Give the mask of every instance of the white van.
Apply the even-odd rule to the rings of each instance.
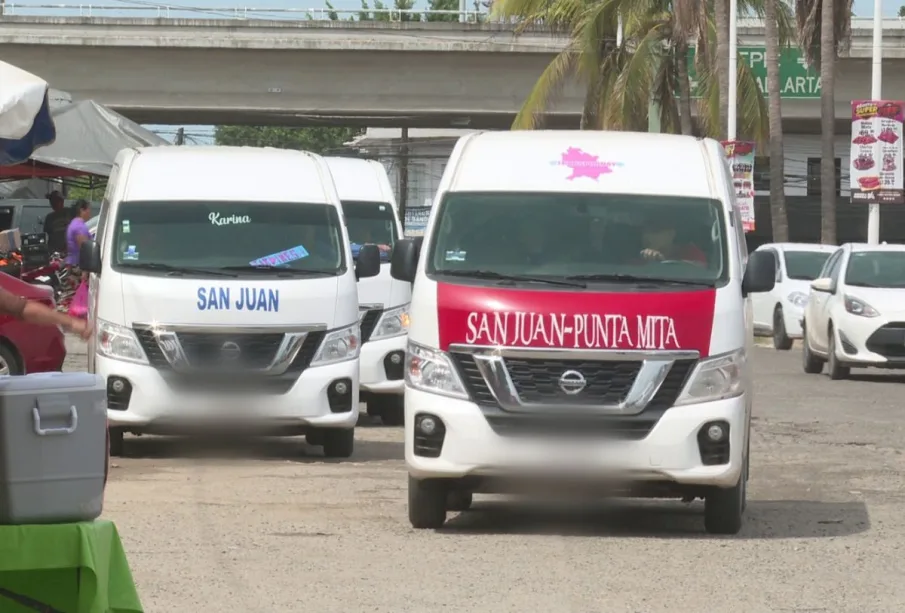
[[[123,433],[163,433],[241,425],[276,434],[306,434],[310,443],[322,446],[327,457],[347,457],[352,454],[358,409],[358,358],[360,343],[356,278],[377,275],[380,261],[376,246],[365,249],[354,267],[339,199],[324,159],[311,153],[268,149],[221,147],[171,147],[122,150],[117,156],[101,208],[95,241],[83,244],[79,262],[90,274],[90,317],[97,329],[89,348],[89,370],[106,378],[111,454],[122,454]]]
[[[362,245],[375,244],[379,247],[382,262],[380,274],[360,282],[358,286],[362,346],[360,357],[361,381],[361,400],[367,403],[368,414],[381,418],[386,425],[402,425],[404,416],[403,401],[403,369],[408,321],[408,308],[411,298],[411,284],[391,278],[389,259],[395,243],[403,236],[396,201],[384,166],[378,161],[353,158],[326,157],[327,162],[333,177],[344,211],[354,259]]]
[[[405,377],[405,454],[409,477],[409,519],[415,528],[436,528],[444,523],[447,511],[468,508],[473,492],[500,492],[541,479],[548,496],[558,486],[591,480],[629,497],[705,498],[705,528],[714,533],[737,533],[745,504],[752,397],[748,357],[753,341],[749,293],[771,289],[774,278],[773,255],[763,252],[748,257],[727,163],[719,142],[691,137],[620,132],[521,131],[471,134],[458,141],[442,179],[427,227],[420,260],[416,242],[399,241],[392,260],[392,276],[414,282]]]

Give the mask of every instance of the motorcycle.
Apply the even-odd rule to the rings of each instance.
[[[79,284],[79,279],[71,273],[71,269],[65,265],[64,257],[59,253],[52,253],[47,264],[30,270],[22,271],[20,278],[24,281],[31,283],[46,285],[53,289],[58,310],[67,311],[71,303]]]

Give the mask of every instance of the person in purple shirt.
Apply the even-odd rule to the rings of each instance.
[[[75,269],[78,269],[79,259],[79,253],[81,245],[85,240],[90,240],[91,236],[86,223],[91,216],[90,207],[90,203],[83,199],[79,199],[73,207],[74,216],[67,229],[66,235],[67,249],[66,264]]]

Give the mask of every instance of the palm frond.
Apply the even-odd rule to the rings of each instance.
[[[821,39],[822,0],[798,0],[795,4],[795,23],[798,42],[805,56],[808,65],[820,69]],[[851,35],[851,17],[853,0],[834,0],[834,40],[837,53],[846,49],[850,43]]]
[[[551,99],[560,92],[569,74],[573,72],[578,53],[570,46],[555,57],[539,77],[515,118],[512,125],[512,130],[534,129],[541,125],[544,113],[548,108]]]

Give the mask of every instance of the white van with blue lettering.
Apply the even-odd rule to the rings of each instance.
[[[237,426],[269,434],[304,434],[329,457],[348,457],[352,454],[358,412],[360,335],[356,278],[377,275],[380,266],[377,247],[365,248],[354,265],[339,199],[324,159],[311,153],[268,149],[220,147],[175,147],[122,150],[117,156],[99,216],[95,241],[84,243],[80,255],[81,266],[90,272],[90,317],[97,329],[89,349],[89,369],[106,379],[111,454],[122,454],[124,432],[157,434]]]
[[[367,403],[369,415],[380,417],[385,425],[402,425],[404,420],[404,380],[403,371],[408,321],[408,307],[411,300],[411,284],[391,278],[389,261],[393,246],[402,235],[396,202],[385,168],[377,161],[352,158],[328,157],[327,161],[343,206],[350,238],[353,258],[357,258],[362,245],[377,244],[382,262],[379,275],[360,282],[358,288],[359,293],[362,345],[360,358],[361,378],[361,400]]]

